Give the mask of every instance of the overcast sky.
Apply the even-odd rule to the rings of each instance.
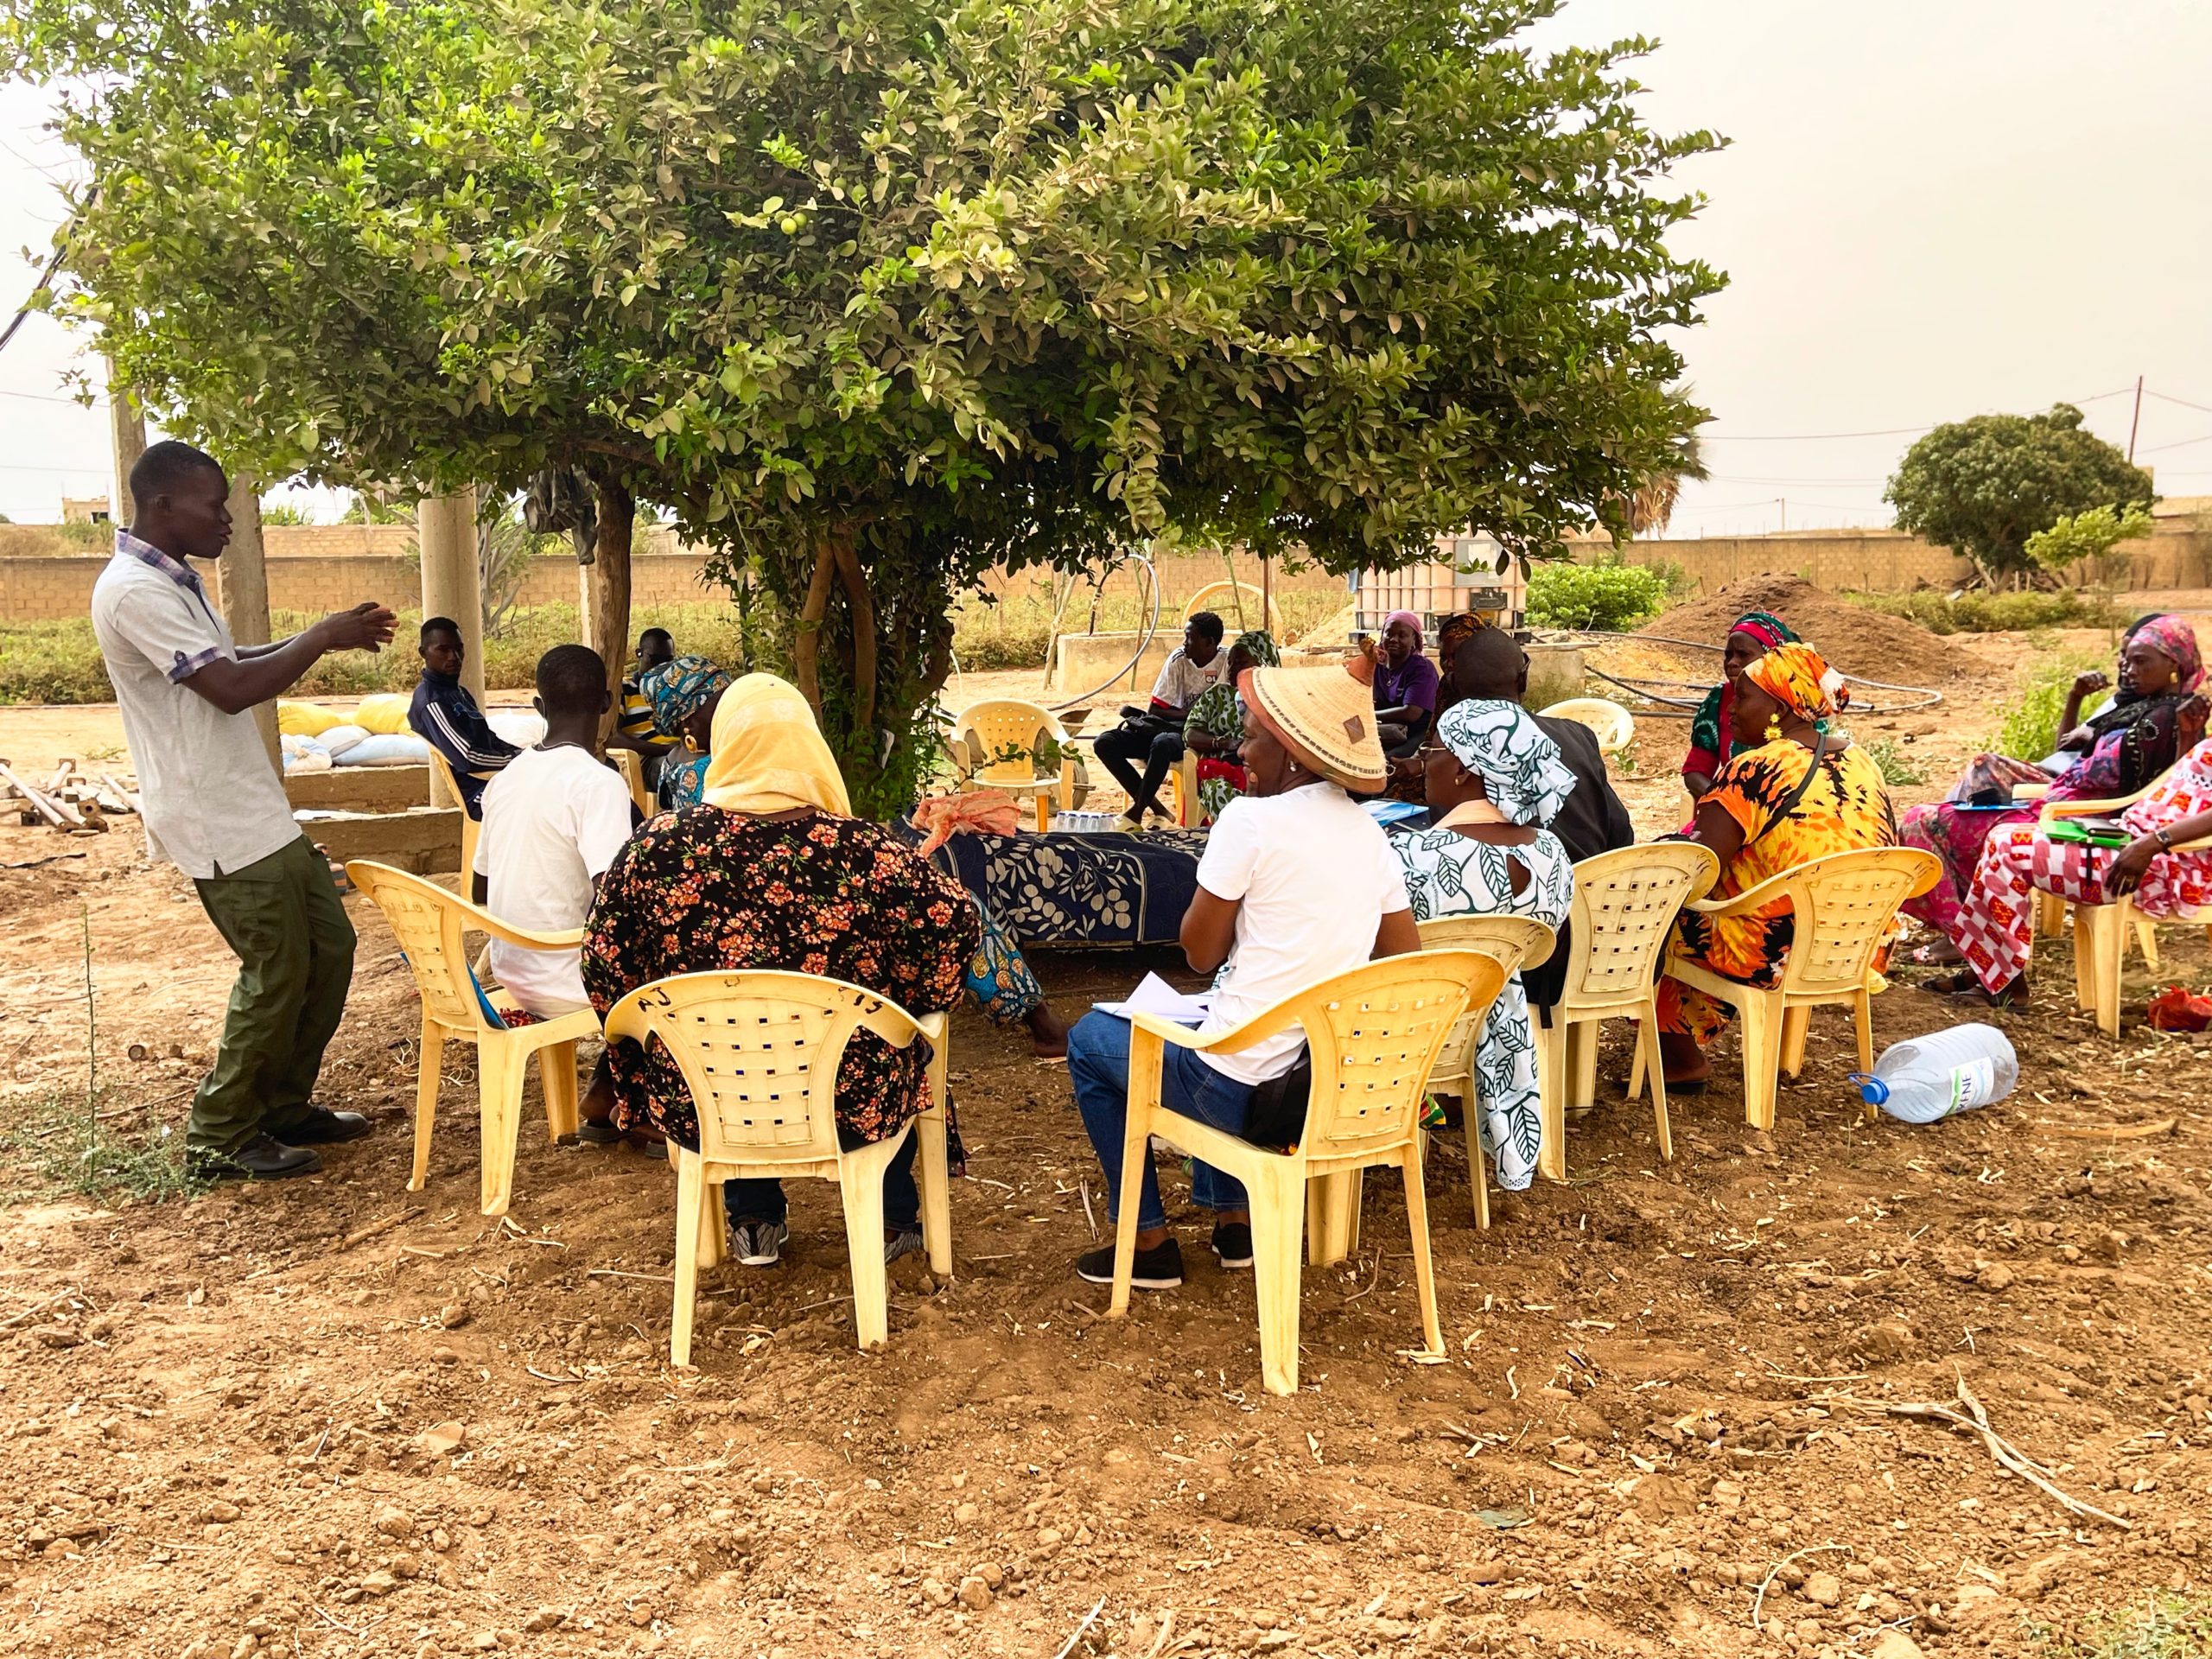
[[[2034,411],[2061,399],[2082,401],[2093,429],[2125,445],[2137,375],[2147,377],[2137,451],[2167,495],[2212,494],[2212,3],[2198,0],[1863,0],[1828,7],[1757,0],[1572,0],[1535,38],[1590,41],[1642,32],[1662,42],[1640,69],[1649,118],[1666,128],[1713,127],[1734,142],[1681,175],[1711,202],[1678,245],[1728,270],[1732,281],[1683,346],[1698,395],[1715,413],[1707,453],[1714,480],[1686,493],[1675,533],[1746,531],[1790,525],[1885,523],[1882,484],[1914,430],[1982,410]],[[0,512],[23,523],[58,518],[60,495],[105,488],[105,414],[56,401],[74,343],[46,318],[31,319],[0,359]],[[31,88],[0,88],[0,250],[45,249],[61,213],[51,184],[72,162],[41,130],[46,101]],[[0,315],[31,283],[32,267],[0,259]]]

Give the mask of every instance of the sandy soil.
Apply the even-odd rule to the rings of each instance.
[[[82,936],[89,926],[109,1132],[178,1121],[219,1025],[230,963],[183,881],[139,863],[132,832],[71,841],[0,826],[0,863],[81,853],[0,875],[1,1116],[24,1133],[0,1225],[0,1652],[181,1656],[457,1654],[978,1655],[1859,1655],[1893,1625],[1930,1655],[2019,1654],[2154,1587],[2202,1586],[2212,1490],[2210,1039],[2164,1036],[2134,1020],[2116,1046],[2075,1012],[2063,960],[2048,964],[2031,1010],[2003,1018],[2023,1057],[2023,1087],[2002,1104],[1930,1128],[1859,1120],[1844,1021],[1824,1012],[1773,1135],[1747,1132],[1726,1058],[1708,1095],[1675,1103],[1675,1162],[1657,1162],[1647,1109],[1619,1101],[1625,1038],[1606,1048],[1603,1104],[1570,1133],[1570,1181],[1503,1200],[1490,1233],[1473,1230],[1457,1145],[1438,1139],[1428,1176],[1449,1361],[1421,1366],[1401,1201],[1372,1183],[1355,1259],[1306,1276],[1300,1395],[1262,1393],[1250,1281],[1215,1270],[1180,1184],[1168,1183],[1192,1279],[1115,1322],[1070,1271],[1099,1181],[1058,1071],[962,1014],[951,1064],[974,1159],[954,1198],[957,1276],[938,1284],[912,1258],[895,1269],[890,1345],[855,1351],[834,1194],[796,1186],[791,1249],[780,1270],[707,1274],[696,1371],[665,1365],[673,1190],[664,1165],[628,1153],[548,1147],[531,1084],[511,1226],[477,1215],[473,1074],[450,1065],[426,1192],[405,1193],[416,1001],[387,930],[359,899],[359,966],[321,1097],[378,1122],[317,1179],[110,1211],[57,1193],[37,1175],[41,1096],[82,1096],[87,1051]],[[1911,736],[1936,776],[1968,750],[2025,641],[1963,641],[1952,702],[1929,715],[1865,717],[1866,735]],[[2110,1521],[2077,1514],[1997,1466],[1980,1440],[1879,1407],[1955,1400],[1963,1380],[2004,1436]],[[1074,1011],[1165,957],[1064,954],[1040,963],[1055,1001]],[[1647,830],[1668,825],[1681,728],[1650,722],[1626,788]],[[1951,1023],[1957,1011],[1901,984],[1876,1001],[1878,1043]],[[2168,928],[2167,977],[2206,980],[2204,939]],[[39,753],[14,713],[0,715],[0,753]]]

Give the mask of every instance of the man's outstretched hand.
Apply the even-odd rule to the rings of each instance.
[[[391,642],[395,634],[397,619],[393,611],[376,601],[365,601],[349,610],[331,613],[317,625],[322,634],[324,648],[332,651],[362,649],[376,652]]]

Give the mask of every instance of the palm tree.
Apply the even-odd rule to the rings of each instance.
[[[1638,537],[1662,533],[1669,525],[1684,480],[1705,480],[1708,471],[1702,459],[1700,439],[1695,430],[1682,435],[1675,446],[1673,458],[1666,470],[1650,474],[1637,487],[1628,501],[1630,533]]]

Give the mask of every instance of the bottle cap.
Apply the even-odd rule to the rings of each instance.
[[[1849,1080],[1858,1086],[1864,1103],[1878,1107],[1886,1104],[1891,1096],[1889,1085],[1881,1078],[1871,1073],[1855,1072],[1849,1075]]]

